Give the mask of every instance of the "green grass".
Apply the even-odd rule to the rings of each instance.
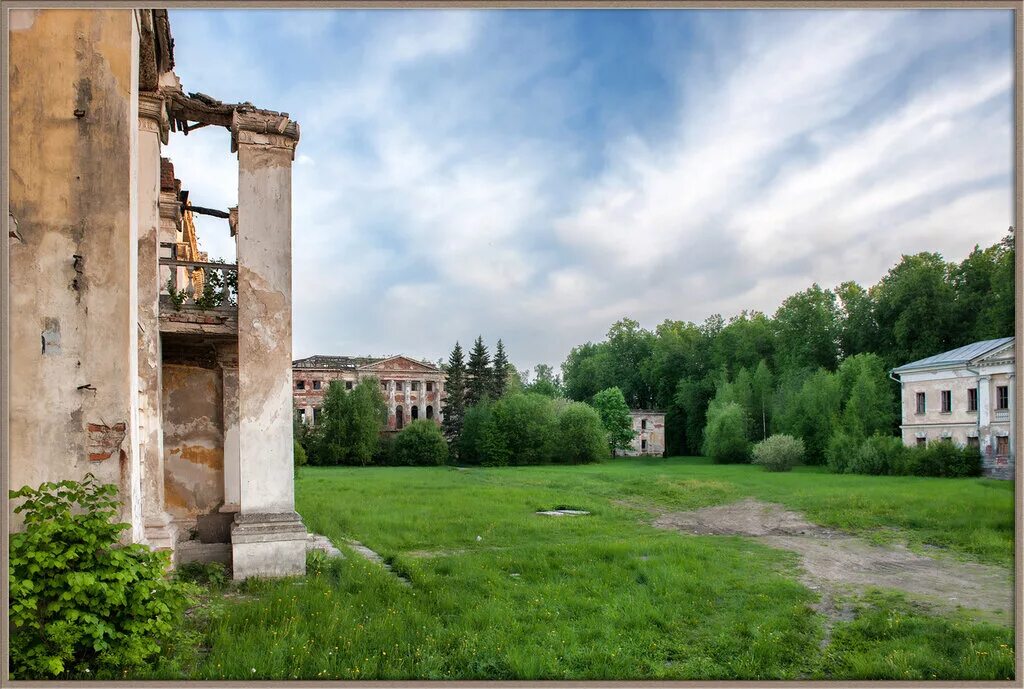
[[[312,557],[309,576],[301,580],[251,581],[202,618],[207,653],[169,657],[156,676],[202,679],[713,679],[890,678],[1002,679],[1013,676],[1012,630],[968,617],[933,614],[891,593],[870,595],[859,602],[856,619],[833,628],[832,643],[822,652],[823,619],[809,608],[817,595],[797,582],[797,556],[738,537],[686,536],[652,529],[647,509],[691,509],[753,496],[804,511],[812,521],[881,538],[941,546],[956,556],[1010,566],[1013,540],[1012,485],[979,479],[837,476],[809,469],[775,475],[750,466],[717,466],[693,459],[629,459],[590,466],[502,468],[305,468],[296,484],[297,506],[308,528],[337,542],[355,538],[380,553],[411,585],[352,554],[338,562]],[[548,519],[533,512],[561,507],[586,509],[592,516]]]

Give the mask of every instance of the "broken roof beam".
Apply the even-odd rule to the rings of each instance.
[[[172,131],[180,130],[186,132],[208,124],[226,127],[232,132],[232,152],[237,151],[237,132],[242,130],[260,134],[271,134],[284,136],[297,142],[299,138],[299,124],[289,118],[288,113],[261,109],[248,102],[233,104],[224,103],[202,93],[192,93],[186,94],[180,90],[167,88],[163,90],[171,120]],[[198,125],[189,125],[195,121]]]

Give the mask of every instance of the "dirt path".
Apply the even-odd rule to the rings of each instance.
[[[987,565],[933,558],[915,553],[900,545],[875,545],[855,536],[809,523],[798,513],[786,510],[782,505],[746,499],[739,502],[692,511],[661,514],[654,522],[654,526],[689,534],[748,536],[773,547],[794,551],[801,556],[804,572],[803,583],[823,595],[816,609],[834,619],[845,619],[849,613],[834,606],[834,596],[845,588],[873,586],[896,589],[928,598],[934,604],[947,608],[961,606],[989,612],[1009,622],[1014,598],[1010,571]]]

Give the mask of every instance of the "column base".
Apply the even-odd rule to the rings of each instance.
[[[253,576],[264,577],[300,576],[306,573],[306,548],[307,532],[298,514],[294,512],[281,513],[237,513],[231,531],[233,580],[242,580]]]
[[[144,526],[144,538],[146,543],[155,550],[174,550],[177,543],[177,534],[176,529],[172,526],[171,521],[169,516],[165,514],[163,518],[147,519]]]

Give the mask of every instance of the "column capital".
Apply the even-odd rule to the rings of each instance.
[[[237,151],[240,145],[251,145],[288,150],[292,159],[294,159],[294,151],[300,136],[298,123],[290,119],[288,114],[240,106],[233,110],[230,129],[232,135],[231,148],[232,152]]]
[[[140,91],[138,98],[138,109],[139,125],[141,130],[158,132],[162,143],[167,145],[170,123],[164,99],[158,92]]]

